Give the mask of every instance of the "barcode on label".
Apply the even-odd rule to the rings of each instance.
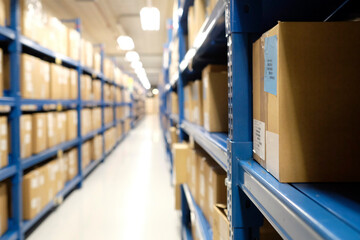
[[[253,151],[263,160],[265,160],[265,123],[261,121],[254,119],[253,122]]]

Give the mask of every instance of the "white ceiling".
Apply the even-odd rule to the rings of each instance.
[[[135,49],[139,54],[150,81],[152,85],[156,85],[160,76],[162,69],[162,61],[163,45],[167,40],[166,19],[171,18],[173,0],[150,0],[151,4],[159,9],[161,14],[161,22],[160,31],[156,32],[144,32],[141,28],[139,13],[141,8],[147,5],[147,0],[42,0],[45,9],[55,16],[61,19],[81,18],[83,36],[94,43],[105,43],[105,51],[107,55],[116,57],[117,61],[128,71],[132,70],[128,63],[124,61],[125,52],[121,51],[118,47],[116,41],[117,37],[122,34],[127,35],[133,38],[135,45]]]

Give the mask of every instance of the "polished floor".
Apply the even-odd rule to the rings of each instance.
[[[98,240],[102,239],[111,240],[115,239],[134,240],[145,240],[149,239],[164,240],[175,240],[180,239],[180,213],[174,210],[174,194],[170,182],[169,165],[166,160],[162,135],[158,116],[147,116],[128,136],[107,159],[94,170],[85,181],[82,188],[73,192],[56,210],[45,219],[27,239],[32,240]]]

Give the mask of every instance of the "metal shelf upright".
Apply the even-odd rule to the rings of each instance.
[[[179,29],[171,35],[179,38],[179,75],[174,82],[169,82],[169,75],[161,89],[161,117],[177,119],[174,115],[168,114],[166,106],[166,97],[172,86],[176,86],[179,99],[179,111],[178,122],[181,128],[181,141],[187,135],[193,136],[196,142],[215,159],[222,168],[227,171],[228,207],[231,239],[259,239],[259,230],[264,216],[284,239],[360,239],[360,198],[353,192],[360,187],[358,183],[288,184],[280,183],[252,159],[252,43],[266,31],[277,24],[277,21],[338,21],[350,16],[360,17],[360,3],[355,0],[335,0],[325,1],[297,0],[293,1],[273,0],[218,0],[214,9],[203,25],[193,44],[185,54],[185,36],[187,32],[187,18],[189,6],[193,5],[193,0],[178,0],[179,12]],[[203,128],[184,120],[183,103],[184,103],[183,88],[187,82],[199,77],[203,68],[208,64],[220,63],[228,64],[228,104],[229,130],[228,134],[207,133]],[[182,185],[182,239],[192,239],[191,234],[190,216],[192,212],[202,211],[193,206],[193,199],[187,187]],[[196,221],[196,225],[204,234],[207,230],[206,225]],[[211,239],[210,235],[200,234],[202,239]],[[163,127],[165,140],[167,130]]]

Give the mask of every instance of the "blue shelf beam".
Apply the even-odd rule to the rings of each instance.
[[[92,170],[94,170],[103,160],[104,156],[100,158],[100,159],[92,161],[84,170],[83,173],[84,178],[88,176]]]
[[[17,170],[16,171],[16,166],[12,165],[13,166],[7,166],[3,168],[0,169],[0,182],[6,179],[15,175]]]
[[[14,240],[18,239],[18,235],[17,231],[13,230],[14,229],[9,229],[4,235],[0,236],[0,240]]]
[[[14,30],[10,28],[2,26],[0,26],[0,41],[8,41],[15,40],[15,35],[16,37]]]
[[[15,105],[15,101],[13,97],[1,97],[0,100],[0,105],[4,105],[13,106]]]
[[[79,142],[79,141],[78,137],[77,139],[62,143],[54,147],[48,149],[40,153],[24,159],[22,159],[22,169],[25,170],[33,166],[49,159],[52,157],[56,156],[56,154],[60,151],[64,151],[71,148],[76,146]]]
[[[192,136],[197,143],[205,150],[206,150],[209,155],[213,157],[220,166],[227,172],[228,167],[227,154],[227,133],[208,133],[205,129],[201,127],[184,120],[181,127],[187,134]]]
[[[97,135],[102,133],[102,128],[100,128],[98,129],[93,131],[83,136],[82,137],[82,142],[84,142],[88,140],[89,140]]]

